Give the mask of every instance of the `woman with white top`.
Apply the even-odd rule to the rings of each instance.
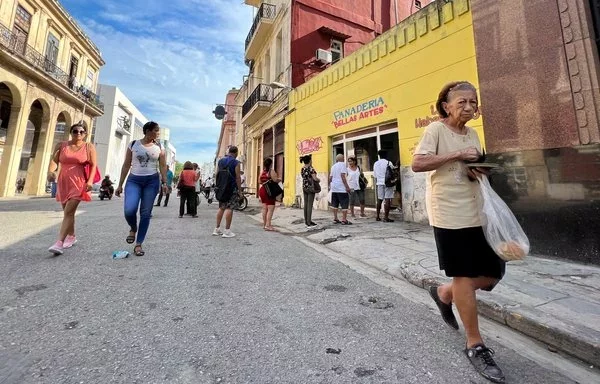
[[[165,153],[156,141],[159,136],[160,127],[157,123],[150,121],[143,126],[144,137],[140,140],[135,140],[129,145],[121,172],[119,184],[115,194],[119,197],[123,191],[123,184],[126,177],[124,209],[125,217],[130,227],[130,232],[126,239],[129,244],[136,242],[134,253],[137,257],[145,254],[142,248],[149,226],[154,201],[159,191],[159,188],[163,188],[163,193],[166,193],[167,183]],[[137,216],[138,206],[140,214],[139,227],[137,221]]]
[[[354,211],[354,206],[360,206],[360,217],[362,218],[366,217],[365,212],[365,194],[364,190],[361,190],[359,181],[362,173],[362,170],[358,167],[356,158],[352,156],[348,158],[348,183],[350,187],[351,191],[349,194],[350,200],[350,213],[352,218],[356,218]]]

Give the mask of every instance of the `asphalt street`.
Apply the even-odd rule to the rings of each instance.
[[[95,201],[82,206],[76,225],[79,242],[62,256],[54,257],[46,251],[55,239],[61,216],[58,204],[49,199],[0,200],[0,383],[419,383],[487,383],[472,368],[462,352],[464,337],[445,326],[437,312],[373,281],[291,236],[263,231],[260,225],[244,214],[235,213],[233,230],[238,236],[229,240],[212,236],[216,207],[201,203],[198,219],[177,217],[178,199],[172,199],[172,207],[155,209],[145,248],[146,256],[113,261],[111,255],[114,250],[133,250],[125,241],[128,229],[122,214],[122,200]],[[571,383],[575,382],[553,370],[553,364],[542,365],[527,358],[527,354],[490,339],[488,343],[496,352],[496,359],[506,373],[508,383]]]

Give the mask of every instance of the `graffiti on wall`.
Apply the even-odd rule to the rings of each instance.
[[[334,119],[332,123],[336,129],[344,125],[363,119],[379,115],[383,113],[387,107],[383,98],[384,97],[378,97],[358,105],[341,110],[335,111],[333,115]]]
[[[319,151],[323,145],[323,141],[321,137],[317,137],[313,138],[310,138],[297,142],[297,148],[301,156],[315,152]]]

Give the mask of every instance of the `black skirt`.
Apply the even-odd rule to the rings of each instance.
[[[487,242],[482,227],[474,227],[459,229],[447,229],[434,227],[434,233],[437,249],[440,269],[445,271],[446,276],[451,277],[489,277],[497,279],[501,279],[505,273],[505,262],[499,258]]]

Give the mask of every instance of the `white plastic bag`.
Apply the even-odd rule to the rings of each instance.
[[[487,242],[500,258],[506,261],[521,260],[529,253],[530,245],[528,238],[514,215],[510,209],[497,193],[492,188],[486,175],[480,178],[480,184],[483,201],[483,207],[481,211],[481,220]]]
[[[331,204],[332,202],[332,193],[331,189],[328,193],[327,197],[328,199],[328,203]]]

